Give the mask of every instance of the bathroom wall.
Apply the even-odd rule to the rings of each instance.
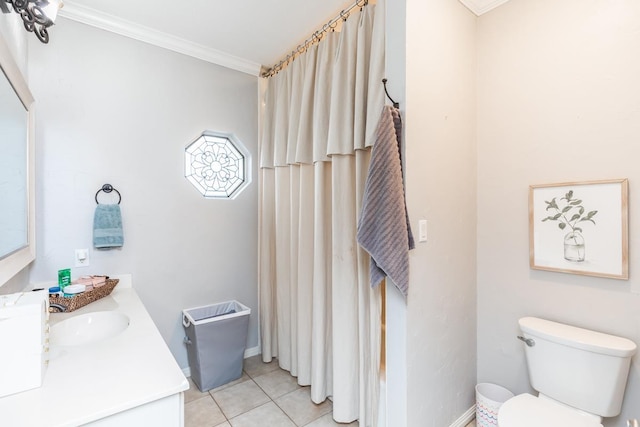
[[[385,405],[386,426],[407,427],[407,306],[406,299],[391,281],[385,281],[385,310],[385,382],[386,393]],[[385,6],[385,12],[386,43],[385,50],[385,75],[388,80],[387,86],[392,98],[400,104],[401,113],[405,118],[406,100],[406,6],[407,0],[379,1],[376,7]]]
[[[57,269],[72,267],[72,275],[132,273],[134,286],[181,367],[187,367],[181,309],[236,299],[252,308],[248,342],[248,348],[257,346],[257,185],[255,161],[251,170],[254,182],[234,200],[206,200],[184,177],[184,148],[205,130],[232,132],[241,140],[254,158],[257,154],[257,78],[62,18],[51,30],[51,42],[44,46],[34,39],[29,46],[30,83],[37,105],[37,199],[38,253],[30,275],[31,282],[56,280]],[[122,249],[102,251],[92,249],[92,224],[95,205],[94,196],[104,183],[110,183],[121,192],[125,244]],[[89,247],[90,267],[74,268],[74,250]],[[115,194],[100,194],[102,203],[113,202]]]
[[[407,317],[407,426],[449,426],[473,406],[476,377],[476,57],[476,17],[459,2],[448,0],[407,0],[406,21],[406,187],[409,214],[416,239],[419,219],[428,220],[428,241],[417,245],[411,256],[411,270]]]
[[[516,393],[530,392],[522,345],[516,338],[518,317],[537,316],[627,337],[640,344],[640,257],[637,227],[640,216],[640,143],[640,56],[640,4],[633,0],[606,1],[602,0],[514,0],[479,18],[478,39],[478,380],[499,383]],[[528,264],[528,186],[533,184],[605,179],[629,178],[630,280],[617,280],[531,270]],[[622,416],[605,421],[605,427],[624,427],[628,418],[640,418],[640,357],[636,356],[632,366]]]

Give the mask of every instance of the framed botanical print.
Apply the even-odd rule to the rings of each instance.
[[[530,265],[532,269],[545,270],[584,275],[622,279],[628,279],[628,179],[623,179],[611,180],[534,185],[529,186],[529,219]]]

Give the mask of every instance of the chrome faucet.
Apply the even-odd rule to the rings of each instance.
[[[48,305],[52,308],[55,308],[59,310],[59,312],[65,312],[67,309],[67,307],[63,305],[55,303],[51,303]]]

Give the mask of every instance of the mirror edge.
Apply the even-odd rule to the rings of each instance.
[[[0,287],[35,260],[36,249],[35,230],[35,110],[34,99],[29,89],[28,85],[19,68],[4,38],[0,32],[0,69],[6,76],[20,98],[28,113],[27,148],[27,180],[28,196],[27,200],[28,220],[28,241],[27,246],[0,260]]]

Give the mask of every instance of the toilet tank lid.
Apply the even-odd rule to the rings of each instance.
[[[553,342],[597,353],[621,357],[630,357],[634,355],[637,348],[635,343],[629,339],[598,332],[534,317],[524,317],[519,320],[519,324],[521,329],[525,334],[546,339]]]

